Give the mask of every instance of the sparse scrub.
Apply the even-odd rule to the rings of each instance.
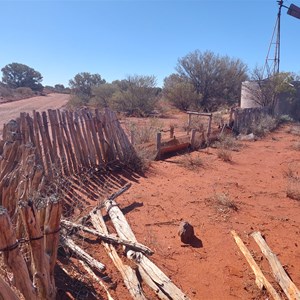
[[[297,126],[293,126],[288,129],[287,133],[294,134],[292,135],[300,136],[300,127],[299,125]]]
[[[300,201],[300,181],[290,180],[289,180],[286,192],[288,198],[295,200]]]
[[[230,151],[223,148],[219,148],[221,149],[218,149],[217,154],[218,158],[219,158],[225,162],[232,162],[232,156]]]
[[[202,167],[204,167],[204,165],[203,161],[199,155],[198,153],[195,157],[195,155],[187,154],[185,154],[179,162],[180,165],[185,168],[189,170],[196,170]]]
[[[286,193],[289,198],[300,201],[300,177],[297,170],[298,170],[298,166],[293,166],[292,168],[291,164],[285,172],[284,170],[284,176],[287,180],[287,186]]]
[[[251,131],[255,136],[262,137],[264,136],[275,129],[278,125],[278,120],[268,115],[265,116],[260,118],[261,119],[251,125]]]
[[[296,142],[296,143],[292,145],[292,149],[298,151],[300,151],[300,142]]]
[[[156,118],[151,118],[150,121],[142,125],[140,125],[134,122],[128,122],[125,126],[128,133],[129,131],[130,135],[133,135],[133,140],[135,145],[138,145],[154,141],[156,137],[156,133],[160,131],[162,129],[163,125],[161,121],[160,121]]]
[[[237,151],[241,148],[241,144],[231,135],[225,134],[226,135],[221,135],[218,139],[212,146],[220,149],[230,150],[233,151]]]
[[[227,194],[223,193],[216,193],[213,197],[206,199],[206,202],[208,205],[213,207],[217,213],[221,215],[226,219],[232,212],[236,211],[240,210],[239,209],[235,201],[230,198]]]

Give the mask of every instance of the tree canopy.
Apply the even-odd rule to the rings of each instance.
[[[88,102],[89,100],[92,96],[92,89],[101,85],[102,84],[106,83],[106,81],[100,77],[102,76],[98,74],[92,74],[88,72],[82,72],[77,74],[74,78],[69,81],[69,85],[72,90],[73,94],[74,94],[79,97],[82,98],[83,102]]]
[[[41,83],[43,78],[41,74],[41,73],[26,65],[18,63],[11,63],[2,68],[1,70],[3,74],[2,80],[8,87],[13,88],[26,87],[30,88],[35,91],[40,91],[44,88],[43,87]]]
[[[212,110],[217,108],[221,104],[231,104],[237,102],[240,96],[241,83],[247,79],[247,66],[240,60],[231,58],[227,56],[219,56],[210,51],[207,51],[203,53],[197,50],[179,59],[176,69],[180,77],[193,85],[196,92],[199,96],[198,106],[206,110]]]

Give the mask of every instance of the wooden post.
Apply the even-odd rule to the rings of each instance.
[[[25,297],[25,299],[38,299],[36,291],[30,279],[30,277],[25,260],[24,259],[20,252],[14,230],[6,209],[0,206],[0,247],[3,252],[4,262],[10,269],[14,275],[14,279],[15,285]]]
[[[44,224],[45,244],[45,250],[49,257],[50,265],[50,278],[52,285],[55,285],[54,272],[54,268],[56,263],[59,240],[60,232],[59,234],[60,226],[60,222],[62,210],[62,206],[60,202],[56,199],[49,199],[47,204]]]
[[[41,299],[49,300],[53,299],[54,300],[56,295],[56,291],[55,286],[51,283],[50,274],[50,270],[49,259],[46,257],[44,241],[44,236],[42,232],[40,227],[40,223],[36,209],[32,201],[26,202],[19,202],[19,206],[23,223],[29,236],[30,244],[31,255],[33,263],[33,281],[38,290],[38,294]]]
[[[255,275],[255,282],[261,291],[262,290],[264,286],[265,287],[275,300],[281,300],[281,298],[273,287],[267,279],[266,279],[261,270],[253,258],[250,252],[239,237],[233,229],[231,233],[237,245],[245,257]]]
[[[209,116],[208,124],[207,133],[207,139],[209,140],[210,135],[211,131],[212,116],[213,115]]]
[[[277,257],[271,250],[262,236],[260,232],[255,232],[250,235],[254,238],[254,239],[267,259],[271,267],[274,276],[276,280],[279,284],[289,300],[300,300],[300,292],[296,286],[292,281],[285,271],[278,259]]]
[[[175,128],[172,124],[170,127],[170,138],[173,138],[174,136],[174,130]]]
[[[160,159],[161,143],[161,136],[162,136],[161,132],[158,132],[156,138],[156,146],[157,154],[157,158]]]
[[[191,120],[192,116],[189,112],[188,115],[188,127],[187,131],[188,135],[191,129]]]
[[[191,142],[190,140],[192,150],[196,149],[195,148],[195,140],[196,130],[194,129],[192,129],[191,134]]]

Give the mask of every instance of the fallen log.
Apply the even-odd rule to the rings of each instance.
[[[156,292],[157,296],[164,300],[169,299],[178,300],[189,299],[161,270],[152,262],[140,252],[136,252],[129,250],[127,253],[127,257],[133,260],[137,265],[144,281]],[[130,240],[134,242],[137,242],[136,238],[129,225],[124,215],[114,200],[108,199],[103,204],[112,221],[115,228],[118,234],[121,238]]]
[[[108,299],[109,300],[114,300],[111,295],[110,296],[109,290],[105,283],[104,284],[103,280],[99,280],[99,279],[95,273],[93,271],[84,261],[80,260],[79,261],[83,267],[93,279],[94,280],[104,289],[107,295]]]
[[[61,244],[69,248],[72,252],[76,254],[77,257],[85,262],[91,267],[101,272],[105,270],[105,266],[103,264],[92,257],[82,249],[78,246],[75,244],[73,240],[67,237],[63,237],[62,235],[60,242],[61,240]]]
[[[281,300],[281,298],[278,294],[274,288],[267,279],[266,279],[261,270],[253,258],[250,252],[247,248],[234,230],[232,230],[231,233],[234,238],[237,245],[245,257],[250,266],[254,273],[256,278],[255,281],[260,290],[264,287],[265,287],[275,300]]]
[[[102,243],[117,269],[118,269],[128,290],[132,297],[136,300],[145,300],[147,299],[144,294],[142,290],[141,286],[135,271],[129,265],[124,265],[115,248],[111,244],[105,243],[103,240]],[[99,210],[98,210],[91,214],[91,220],[94,227],[100,232],[104,234],[108,234],[108,231],[102,216]]]
[[[69,228],[73,228],[80,229],[86,232],[94,235],[98,237],[104,241],[110,243],[120,244],[124,245],[129,248],[136,251],[139,251],[146,254],[151,255],[154,253],[150,248],[137,242],[134,242],[127,240],[122,239],[112,235],[107,235],[95,230],[89,228],[85,226],[78,224],[65,220],[61,220],[61,224],[68,226]]]
[[[296,286],[289,277],[286,273],[280,262],[275,254],[271,250],[262,236],[260,232],[255,232],[250,235],[254,238],[254,239],[267,259],[271,267],[274,276],[276,280],[288,298],[290,300],[300,300],[300,292]]]

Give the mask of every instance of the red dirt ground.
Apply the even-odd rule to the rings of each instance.
[[[299,142],[300,136],[290,133],[291,125],[285,125],[261,140],[250,142],[242,142],[243,147],[237,152],[232,152],[232,162],[223,162],[217,155],[217,149],[210,148],[193,152],[190,156],[202,160],[202,165],[193,170],[188,170],[179,163],[187,158],[181,155],[171,157],[162,161],[152,162],[150,168],[144,176],[126,177],[122,176],[121,181],[132,183],[132,187],[117,199],[121,208],[127,208],[126,217],[134,232],[138,241],[152,248],[155,252],[151,259],[192,299],[270,299],[268,293],[259,291],[255,283],[255,278],[247,262],[235,243],[230,231],[235,230],[247,246],[267,277],[280,294],[285,297],[271,275],[271,271],[266,260],[250,234],[255,231],[260,231],[296,285],[300,288],[300,201],[287,198],[288,177],[292,170],[297,174],[300,164],[300,153],[292,147]],[[57,270],[58,292],[57,299],[107,299],[106,293],[85,275],[76,260],[72,259],[67,262],[61,259]],[[107,266],[105,274],[112,279],[114,288],[110,291],[115,300],[127,300],[132,299],[123,284],[120,276],[101,246],[94,243],[82,245],[88,252]],[[194,226],[197,239],[193,246],[183,245],[177,235],[178,227],[181,220],[186,220]],[[236,204],[237,210],[223,208],[213,200],[225,196]],[[156,299],[155,295],[150,293],[149,299]],[[96,188],[94,192],[98,192],[101,188]]]

